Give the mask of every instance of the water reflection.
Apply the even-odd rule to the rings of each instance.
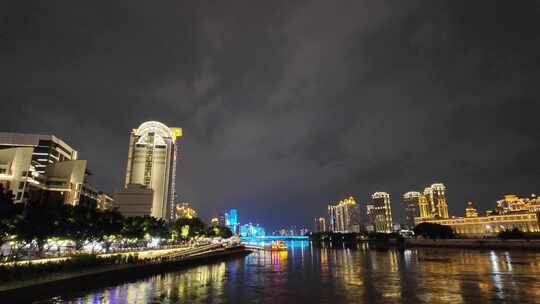
[[[532,252],[518,252],[469,250],[433,249],[375,251],[361,245],[353,249],[324,247],[318,248],[305,241],[288,243],[288,251],[280,252],[261,251],[240,259],[152,277],[132,283],[124,284],[82,295],[55,298],[45,302],[56,303],[243,303],[247,302],[268,303],[481,303],[506,302],[533,303],[540,301],[540,254]]]

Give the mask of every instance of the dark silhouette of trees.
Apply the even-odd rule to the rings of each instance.
[[[37,246],[38,254],[42,252],[45,244],[48,238],[62,236],[63,224],[65,213],[65,206],[60,202],[52,202],[48,203],[39,201],[31,201],[26,204],[22,210],[20,218],[15,223],[15,230],[16,240],[26,244],[31,244],[34,240]]]
[[[425,222],[418,225],[414,227],[414,233],[421,236],[425,238],[435,239],[439,238],[446,239],[454,237],[454,233],[451,227],[434,223]]]
[[[162,219],[158,219],[150,216],[145,216],[142,223],[143,227],[144,234],[152,238],[156,238],[165,239],[169,238],[169,229],[166,222]]]
[[[63,227],[61,235],[66,237],[74,242],[76,250],[80,250],[85,244],[102,241],[106,234],[106,232],[113,232],[103,230],[111,228],[106,221],[106,214],[104,211],[98,210],[95,202],[89,201],[81,201],[80,203],[74,206],[68,205],[64,205],[66,218],[62,221],[66,224]]]
[[[180,218],[171,223],[170,228],[173,239],[186,239],[191,238],[197,236],[204,235],[205,231],[205,224],[198,218],[190,218],[192,219],[184,218]]]
[[[129,218],[125,218],[121,232],[121,236],[124,238],[134,240],[140,240],[144,238],[144,227],[143,229],[144,218],[142,217],[127,217]]]
[[[151,241],[169,242],[176,240],[184,240],[199,236],[220,237],[227,238],[233,235],[227,227],[211,227],[207,229],[205,224],[198,218],[186,219],[179,219],[171,223],[149,216],[124,218],[116,209],[104,210],[98,209],[94,201],[88,200],[82,200],[76,205],[67,205],[63,203],[63,198],[55,194],[33,198],[27,203],[14,203],[12,193],[8,191],[0,183],[0,245],[11,238],[16,241],[14,250],[16,254],[23,250],[33,250],[40,254],[45,250],[47,244],[54,246],[56,242],[69,240],[73,242],[75,249],[79,250],[89,244],[102,246],[108,252],[114,242],[122,246],[129,244],[140,246],[145,246]]]
[[[511,230],[506,229],[505,231],[501,231],[498,235],[499,238],[504,239],[522,239],[524,238],[524,234],[517,228],[515,228]]]
[[[222,226],[210,226],[212,227],[208,227],[205,233],[206,236],[210,237],[214,237],[229,238],[233,235],[231,231],[228,227]]]
[[[99,234],[100,240],[103,244],[106,251],[109,251],[111,246],[113,242],[119,238],[124,224],[124,219],[118,210],[114,209],[108,209],[101,212],[101,216],[98,217],[98,228],[100,229]]]
[[[3,184],[0,184],[0,246],[6,241],[9,235],[13,233],[15,226],[16,216],[19,211],[14,204],[12,191],[5,189]]]

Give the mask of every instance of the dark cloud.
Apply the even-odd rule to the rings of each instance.
[[[184,128],[178,172],[178,190],[182,199],[192,202],[206,218],[233,206],[239,209],[241,221],[258,221],[267,226],[311,224],[311,218],[325,213],[327,203],[347,195],[355,195],[364,203],[374,191],[390,191],[396,220],[402,215],[401,194],[439,181],[447,185],[451,213],[461,214],[467,200],[474,200],[482,208],[492,207],[496,198],[509,191],[525,195],[538,190],[540,175],[539,106],[540,46],[539,5],[534,1],[507,2],[359,1],[268,1],[256,4],[251,1],[185,1],[115,1],[84,3],[69,1],[8,1],[0,4],[0,71],[3,129],[7,131],[53,133],[71,143],[90,163],[96,185],[110,192],[122,185],[129,130],[149,118]]]

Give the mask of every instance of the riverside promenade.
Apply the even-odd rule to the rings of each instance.
[[[139,256],[143,256],[136,263],[93,267],[80,270],[40,275],[30,279],[21,280],[0,284],[0,297],[4,300],[10,299],[14,301],[31,301],[48,296],[52,296],[63,291],[93,288],[106,285],[165,272],[214,261],[231,258],[252,253],[242,244],[219,243],[189,248],[162,249],[134,252]],[[32,263],[40,263],[45,261],[33,260]],[[117,254],[102,254],[103,257]],[[20,261],[19,263],[27,263],[30,261]],[[124,252],[125,256],[131,252]],[[64,260],[67,258],[59,258]]]

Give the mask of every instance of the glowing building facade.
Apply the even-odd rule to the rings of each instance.
[[[239,229],[238,214],[237,209],[230,209],[225,213],[224,217],[225,221],[225,226],[229,228],[234,235],[235,233],[235,235],[239,233]]]
[[[343,233],[354,232],[360,232],[360,213],[359,206],[353,196],[348,198],[340,201],[337,204],[328,206],[329,224],[329,230],[333,232],[339,232]]]
[[[220,218],[218,217],[212,217],[210,220],[211,227],[212,226],[220,226]]]
[[[251,223],[243,225],[242,224],[239,228],[239,235],[242,237],[253,238],[260,237],[264,237],[265,235],[265,229],[257,224],[255,225]]]
[[[391,208],[390,201],[390,195],[385,192],[377,192],[372,195],[372,200],[368,207],[368,216],[375,232],[385,233],[389,233],[393,232],[393,225]]]
[[[314,232],[325,232],[326,230],[326,221],[324,217],[314,218]]]
[[[448,218],[448,207],[445,194],[446,188],[443,183],[434,183],[429,187],[425,188],[424,193],[425,198],[426,198],[431,215],[430,217],[435,218]]]
[[[153,191],[153,195],[151,212],[151,216],[168,220],[173,220],[175,216],[175,207],[174,203],[175,197],[175,184],[177,149],[177,138],[182,136],[182,129],[178,128],[170,128],[160,122],[154,121],[149,121],[141,124],[137,129],[133,129],[130,136],[129,143],[125,182],[125,188],[130,184],[136,184],[141,185]]]
[[[514,195],[506,195],[502,200],[497,201],[497,209],[488,213],[484,216],[480,216],[470,201],[465,210],[465,217],[454,217],[446,219],[428,218],[417,218],[415,222],[419,224],[423,222],[427,222],[450,226],[457,235],[472,237],[496,236],[500,232],[516,228],[523,232],[540,232],[539,216],[540,212],[540,199],[534,195],[528,198],[521,198]]]
[[[468,218],[475,218],[479,216],[479,215],[476,208],[474,206],[472,202],[468,202],[467,207],[465,210],[465,217]]]
[[[86,160],[77,160],[78,153],[63,141],[52,135],[13,133],[0,133],[0,181],[6,189],[12,192],[16,203],[24,202],[28,200],[55,201],[61,201],[67,204],[75,205],[79,203],[83,186],[85,182],[87,164]]]
[[[176,216],[177,220],[179,218],[192,219],[196,217],[197,217],[197,211],[193,208],[187,203],[179,203],[181,204],[176,204]]]
[[[422,193],[411,191],[404,194],[403,197],[405,208],[405,217],[404,222],[402,228],[412,230],[415,225],[415,218],[420,216],[420,210]],[[422,207],[427,208],[427,205]]]

